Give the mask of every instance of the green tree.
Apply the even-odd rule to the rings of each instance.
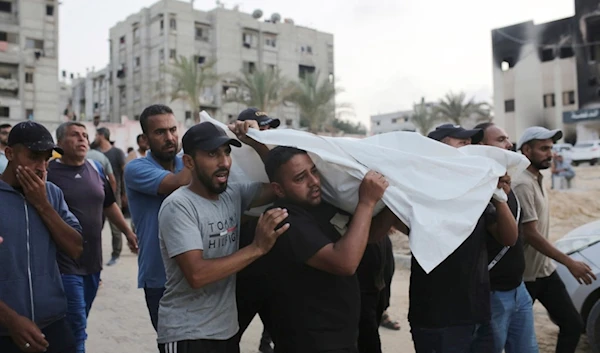
[[[432,130],[438,120],[436,115],[432,113],[425,103],[425,99],[423,97],[420,103],[413,104],[413,113],[411,119],[413,124],[420,133],[425,136]]]
[[[197,124],[200,120],[200,97],[203,93],[205,89],[213,86],[219,81],[220,77],[214,70],[216,61],[210,61],[203,64],[198,64],[194,58],[189,59],[181,55],[170,68],[165,70],[172,75],[174,84],[171,94],[171,101],[180,100],[187,101],[193,114],[194,120]]]
[[[333,119],[332,126],[335,130],[342,131],[347,134],[366,135],[366,129],[364,125],[359,122],[354,123],[348,120],[341,119],[337,117]]]
[[[295,89],[289,100],[297,105],[300,111],[300,120],[301,126],[307,127],[310,132],[316,133],[332,126],[335,119],[345,111],[351,110],[351,106],[347,104],[335,104],[335,98],[336,94],[341,92],[341,89],[335,87],[334,83],[330,82],[329,80],[325,80],[319,84],[319,72],[306,74],[303,79],[295,83]]]
[[[476,115],[476,121],[490,120],[490,114],[491,110],[489,104],[484,102],[476,102],[473,98],[467,99],[466,94],[463,92],[456,94],[450,91],[444,98],[440,100],[434,111],[440,121],[448,121],[459,125],[466,119]]]
[[[238,88],[234,96],[225,100],[229,102],[235,102],[243,104],[249,107],[255,107],[260,110],[268,112],[280,105],[288,99],[293,90],[292,86],[285,78],[281,76],[280,70],[271,70],[257,70],[252,73],[247,72],[243,72],[241,77],[237,81]]]

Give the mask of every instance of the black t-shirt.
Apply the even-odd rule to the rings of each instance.
[[[273,325],[271,333],[276,343],[276,352],[295,353],[319,352],[342,349],[352,349],[356,344],[358,336],[358,326],[360,314],[360,290],[356,275],[348,276],[339,276],[322,271],[305,264],[309,259],[325,246],[338,241],[341,237],[340,231],[331,223],[331,219],[339,220],[349,223],[350,215],[324,202],[319,206],[307,208],[278,201],[274,207],[282,207],[287,209],[289,215],[285,222],[290,224],[290,228],[279,238],[268,256],[271,262],[269,274],[273,282],[274,297],[271,310]]]
[[[408,319],[414,327],[434,328],[487,323],[490,319],[490,296],[489,277],[486,244],[487,238],[492,236],[487,230],[488,225],[495,223],[495,209],[490,203],[481,217],[472,233],[454,252],[432,271],[427,275],[413,256],[411,264],[411,271],[409,295],[410,301]]]
[[[117,182],[118,187],[120,188],[124,169],[126,158],[124,152],[118,148],[112,147],[105,152],[103,152],[110,162],[113,169],[114,175]]]
[[[515,245],[508,250],[501,259],[489,272],[491,291],[508,291],[517,288],[521,283],[523,279],[523,275],[525,268],[525,262],[522,235],[521,223],[519,221],[519,237]],[[493,237],[488,237],[487,243],[488,259],[490,263],[500,252],[504,247]],[[518,203],[515,194],[511,191],[508,196],[508,205],[516,219],[518,212]]]
[[[115,203],[115,197],[107,180],[102,178],[93,166],[91,161],[86,161],[82,166],[73,166],[62,164],[59,160],[54,160],[49,163],[48,170],[48,180],[57,185],[63,192],[65,200],[70,210],[78,219],[82,228],[83,252],[79,259],[75,260],[59,251],[57,255],[57,261],[61,274],[87,275],[97,273],[102,270],[102,248],[101,235],[103,224],[103,209]]]

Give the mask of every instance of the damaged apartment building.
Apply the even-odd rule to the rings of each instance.
[[[565,133],[565,142],[573,143],[579,140],[598,139],[600,134],[600,0],[575,0],[575,16],[541,24],[535,24],[531,21],[492,30],[494,98],[495,122],[504,126],[511,137],[516,140],[527,127],[534,125],[563,129]]]

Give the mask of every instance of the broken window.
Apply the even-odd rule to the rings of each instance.
[[[255,46],[256,44],[256,38],[255,34],[246,32],[245,31],[242,35],[242,45],[247,48],[250,48]]]
[[[573,91],[566,91],[564,92],[563,93],[563,105],[565,106],[567,105],[571,105],[575,104],[575,92]]]
[[[12,13],[12,2],[4,1],[0,1],[0,12]]]
[[[555,59],[555,55],[554,50],[553,48],[545,48],[547,49],[543,49],[541,53],[541,58],[542,62],[546,62],[551,61]]]
[[[52,5],[46,5],[46,15],[49,16],[53,16],[54,14],[54,6]]]
[[[574,56],[574,51],[572,47],[570,46],[566,46],[568,47],[562,47],[560,48],[559,57],[562,59],[572,57]]]
[[[544,108],[554,107],[555,105],[555,97],[554,93],[550,93],[552,94],[546,94],[543,96],[544,104]]]
[[[514,112],[515,110],[515,100],[513,99],[509,100],[507,100],[504,102],[505,108],[505,112]]]
[[[315,68],[316,67],[312,66],[299,65],[299,78],[303,79],[305,78],[307,74],[311,74],[315,72]]]
[[[195,40],[202,41],[209,41],[209,26],[198,22],[195,22]]]

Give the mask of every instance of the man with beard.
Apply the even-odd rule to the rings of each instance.
[[[369,240],[380,241],[394,224],[408,234],[405,227],[387,207],[373,219],[373,212],[389,183],[381,174],[371,171],[366,174],[358,190],[359,200],[353,216],[321,200],[321,180],[317,168],[305,150],[279,146],[270,151],[265,168],[278,199],[273,207],[288,210],[290,228],[277,242],[268,257],[269,263],[267,268],[272,291],[270,310],[272,323],[271,330],[275,344],[275,351],[288,353],[325,352],[335,353],[357,352],[357,346],[361,295],[356,272]]]
[[[171,109],[164,105],[151,105],[144,110],[140,117],[140,124],[144,135],[148,142],[150,149],[144,158],[135,159],[126,165],[124,174],[126,191],[133,223],[135,224],[139,247],[138,264],[138,287],[144,289],[145,297],[153,328],[157,329],[159,302],[163,294],[166,280],[164,267],[161,259],[158,235],[158,211],[164,199],[170,194],[181,186],[186,185],[191,181],[191,170],[185,169],[181,158],[176,155],[178,148],[178,137],[177,122]]]
[[[1,124],[0,127],[0,174],[2,174],[4,170],[5,170],[8,163],[8,161],[5,155],[5,149],[7,146],[8,140],[8,136],[10,132],[11,128],[11,124]]]
[[[288,229],[289,224],[274,230],[287,216],[287,211],[280,208],[269,210],[259,218],[254,242],[239,250],[239,226],[242,213],[247,209],[264,205],[274,201],[274,194],[269,184],[255,183],[227,183],[231,166],[231,146],[242,147],[239,141],[228,137],[225,131],[209,122],[204,122],[194,126],[187,131],[182,140],[185,165],[193,174],[190,184],[172,193],[163,203],[159,212],[159,236],[162,256],[167,275],[166,290],[160,303],[158,333],[159,352],[203,352],[224,353],[237,351],[237,341],[235,337],[238,330],[235,285],[235,274],[269,251],[278,237]],[[239,136],[246,133],[239,125],[234,129]]]
[[[488,353],[500,353],[504,350],[508,353],[538,353],[538,347],[535,334],[532,301],[523,282],[523,274],[525,267],[522,232],[519,232],[519,237],[515,245],[510,247],[501,245],[494,237],[487,237],[488,266],[491,292],[490,300],[491,308],[491,321],[480,329],[476,341],[476,346],[488,344],[493,341],[493,350]],[[484,131],[483,138],[479,144],[492,146],[511,151],[513,146],[506,132],[498,126],[492,123],[483,123],[475,127]],[[520,229],[521,209],[513,190],[507,194],[508,198],[507,203]],[[474,351],[483,351],[481,348]]]
[[[77,353],[85,353],[87,319],[98,290],[102,265],[102,246],[101,235],[104,221],[103,214],[125,234],[132,252],[137,253],[137,243],[135,234],[130,230],[117,204],[111,187],[105,177],[100,175],[100,170],[93,161],[86,158],[89,146],[88,136],[85,125],[78,122],[70,121],[60,125],[56,131],[58,145],[63,151],[61,157],[50,162],[48,166],[48,180],[61,188],[70,211],[75,215],[81,224],[84,243],[82,257],[75,261],[61,251],[56,255],[67,300],[67,317],[77,341]]]
[[[549,204],[547,192],[543,186],[543,177],[540,171],[547,169],[551,166],[552,158],[552,147],[555,142],[561,139],[563,135],[560,130],[549,130],[542,127],[534,126],[525,130],[518,143],[518,149],[528,158],[531,163],[527,170],[516,178],[514,184],[514,190],[522,208],[522,216],[525,262],[524,282],[534,302],[538,298],[560,329],[556,348],[556,352],[575,352],[577,346],[584,327],[583,321],[573,304],[560,277],[557,273],[552,259],[564,265],[579,282],[589,284],[596,278],[590,267],[583,262],[576,261],[556,248],[548,241],[549,235]]]

